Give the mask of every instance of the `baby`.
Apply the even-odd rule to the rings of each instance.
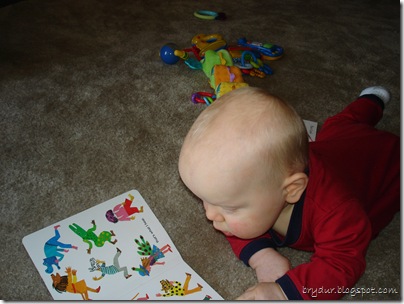
[[[256,271],[258,284],[247,290],[239,299],[248,300],[291,299],[339,299],[343,294],[337,292],[338,287],[347,288],[353,287],[365,270],[365,256],[369,242],[388,224],[399,209],[400,201],[400,138],[388,132],[378,131],[374,127],[382,117],[384,106],[390,98],[388,91],[381,87],[371,87],[364,90],[358,99],[349,105],[340,113],[328,119],[314,142],[309,143],[305,126],[296,111],[284,101],[259,88],[246,87],[229,92],[203,111],[191,128],[184,141],[179,160],[179,172],[184,183],[203,203],[207,217],[216,229],[224,233],[238,258]],[[289,261],[274,249],[283,246],[313,251],[311,261],[291,269]],[[320,288],[335,288],[335,293],[310,293]]]

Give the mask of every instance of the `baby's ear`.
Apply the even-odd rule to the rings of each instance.
[[[293,174],[285,179],[284,187],[285,195],[285,201],[288,203],[293,204],[299,201],[300,198],[307,186],[308,182],[308,177],[305,173],[301,172]]]

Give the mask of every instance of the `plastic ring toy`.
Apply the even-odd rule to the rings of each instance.
[[[194,12],[194,16],[200,19],[209,20],[224,20],[226,19],[226,15],[224,13],[211,11],[207,10],[199,10]]]
[[[201,103],[205,103],[208,105],[210,105],[216,99],[216,95],[211,93],[205,92],[197,92],[193,94],[192,95],[191,99],[194,104]]]
[[[208,106],[212,103],[213,103],[213,99],[209,97],[203,97],[203,99]]]
[[[250,63],[253,67],[253,62],[257,63],[257,59],[255,55],[250,51],[245,51],[242,53],[241,60],[241,64],[242,66],[246,66],[248,64],[244,61],[246,60],[245,58],[247,55],[251,57]]]

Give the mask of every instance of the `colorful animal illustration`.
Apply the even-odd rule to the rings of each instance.
[[[69,228],[76,234],[80,237],[81,237],[84,242],[88,244],[89,248],[87,249],[87,253],[90,254],[93,247],[92,241],[96,247],[101,247],[107,242],[114,244],[117,242],[116,238],[113,242],[112,240],[112,236],[116,236],[112,230],[108,232],[109,231],[103,231],[97,236],[94,231],[96,230],[96,225],[94,220],[92,220],[92,228],[85,230],[77,224],[73,223],[72,225],[69,225]]]
[[[132,214],[138,213],[142,213],[143,211],[143,206],[140,207],[140,210],[137,206],[132,207],[132,203],[134,199],[133,195],[129,194],[129,199],[124,199],[126,200],[122,203],[117,205],[112,209],[114,210],[108,210],[105,215],[108,221],[113,223],[117,223],[119,221],[128,221],[136,219],[134,218],[136,217]]]
[[[144,276],[150,276],[151,266],[156,265],[163,265],[166,263],[157,261],[165,257],[165,253],[172,252],[171,248],[169,244],[166,245],[159,249],[156,245],[151,246],[149,242],[145,240],[143,236],[140,236],[140,242],[137,238],[135,241],[138,246],[138,254],[148,257],[141,258],[142,265],[139,265],[139,268],[134,267],[133,266],[131,270],[138,271],[139,275]]]
[[[88,287],[84,279],[77,282],[77,275],[76,277],[77,270],[70,268],[72,267],[67,267],[66,270],[67,275],[61,276],[59,273],[53,274],[51,276],[53,282],[52,285],[56,291],[60,293],[64,292],[75,293],[80,294],[84,300],[90,300],[88,292],[99,293],[100,287],[95,289]]]
[[[60,232],[59,234],[58,228],[60,228],[60,225],[55,225],[54,228],[55,235],[47,241],[44,245],[44,249],[45,257],[43,260],[43,265],[47,266],[45,272],[49,274],[53,272],[53,265],[60,269],[59,263],[61,262],[64,257],[64,253],[69,252],[68,248],[78,249],[78,247],[70,244],[66,244],[59,241],[60,237]]]
[[[122,267],[120,267],[119,260],[119,258],[121,254],[121,250],[118,248],[116,248],[117,250],[113,260],[113,265],[107,266],[105,261],[100,260],[92,258],[90,261],[92,267],[88,269],[92,272],[95,271],[100,271],[102,276],[98,277],[93,277],[93,280],[100,280],[106,276],[104,275],[113,275],[119,272],[123,272],[126,279],[131,278],[129,277],[133,276],[128,274],[128,270],[126,266]]]
[[[191,278],[191,274],[187,273],[186,272],[186,277],[183,288],[181,283],[177,281],[161,280],[160,282],[162,287],[162,291],[164,291],[164,294],[158,293],[157,292],[156,296],[159,297],[184,296],[201,291],[203,287],[198,283],[196,287],[190,290],[188,288],[189,283]]]

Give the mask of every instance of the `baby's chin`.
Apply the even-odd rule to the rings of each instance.
[[[222,231],[223,234],[227,237],[232,237],[235,235],[231,234],[233,233],[227,232]]]
[[[227,237],[236,237],[236,238],[248,240],[251,239],[261,236],[262,235],[256,235],[258,236],[252,235],[253,236],[243,235],[236,235],[232,233],[227,231],[224,231],[218,230],[222,233]]]
[[[220,231],[227,237],[235,237],[241,239],[250,239],[242,236],[234,235],[233,233],[225,231]]]

